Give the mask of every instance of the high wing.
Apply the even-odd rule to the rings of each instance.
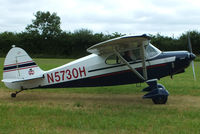
[[[102,54],[106,55],[104,54],[109,54],[114,53],[113,49],[115,49],[119,51],[119,52],[123,52],[124,51],[133,49],[141,46],[142,44],[147,45],[148,45],[148,43],[150,39],[150,37],[145,34],[138,36],[124,36],[116,38],[102,42],[92,46],[86,50],[88,51],[88,52],[100,55]]]
[[[145,46],[149,45],[150,39],[150,37],[145,34],[138,36],[124,36],[113,39],[99,43],[95,45],[94,45],[87,49],[88,52],[100,55],[114,54],[117,55],[122,62],[127,65],[127,67],[141,79],[144,81],[145,81],[148,79],[147,76],[146,59],[146,57]],[[141,54],[142,65],[143,69],[143,73],[142,75],[134,68],[130,65],[128,61],[124,59],[120,52],[122,52],[134,49],[135,48],[140,48]]]

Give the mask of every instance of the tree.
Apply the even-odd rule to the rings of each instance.
[[[194,53],[198,55],[200,54],[199,49],[200,51],[200,44],[199,46],[200,38],[200,32],[199,32],[195,30],[193,31],[187,31],[187,32],[182,34],[179,39],[180,43],[184,45],[186,51],[187,49],[189,52],[188,44],[188,34],[190,34],[190,38],[193,52]]]
[[[20,39],[17,33],[8,32],[4,32],[0,34],[0,49],[1,47],[0,52],[0,56],[6,57],[5,56],[11,47],[12,45],[16,45],[19,46]]]
[[[60,27],[61,21],[60,23],[60,18],[56,13],[52,13],[52,15],[49,11],[45,12],[39,11],[34,15],[36,19],[32,20],[32,24],[28,25],[27,24],[26,31],[29,33],[33,34],[37,34],[42,35],[45,39],[49,38],[56,37],[61,34],[62,31]]]
[[[72,36],[72,44],[71,46],[72,52],[76,53],[76,55],[85,55],[86,53],[86,49],[90,46],[94,44],[91,41],[93,37],[93,32],[91,30],[85,29],[81,29],[79,30],[74,31],[73,35]]]

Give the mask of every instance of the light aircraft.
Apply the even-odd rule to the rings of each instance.
[[[144,35],[134,36],[124,36],[105,41],[92,46],[86,50],[91,53],[90,55],[76,60],[59,67],[44,72],[29,56],[24,50],[18,47],[13,47],[8,53],[5,59],[3,73],[3,81],[8,88],[20,90],[10,95],[15,98],[17,94],[23,90],[39,88],[59,88],[82,87],[86,87],[107,86],[146,82],[149,86],[142,90],[149,92],[142,97],[145,98],[150,98],[156,104],[166,104],[169,94],[163,85],[157,83],[157,80],[166,76],[172,76],[179,73],[183,73],[185,70],[195,58],[195,55],[190,51],[180,51],[162,52],[150,43],[150,37],[145,34]]]

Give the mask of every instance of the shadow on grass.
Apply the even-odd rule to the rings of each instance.
[[[77,93],[70,93],[66,94],[56,93],[52,93],[46,92],[48,93],[40,92],[25,92],[18,94],[16,98],[11,98],[10,95],[11,92],[1,92],[0,99],[1,97],[1,101],[18,102],[30,102],[41,103],[39,102],[46,103],[51,102],[58,103],[77,102],[91,103],[110,104],[114,104],[118,105],[118,104],[122,105],[133,104],[152,104],[152,101],[148,99],[142,99],[142,95],[138,95],[130,94],[132,95],[112,94],[95,94]]]

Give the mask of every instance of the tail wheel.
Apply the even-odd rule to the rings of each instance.
[[[11,97],[14,98],[16,97],[16,93],[11,93]]]
[[[166,104],[167,100],[168,100],[168,96],[164,95],[159,95],[157,96],[152,98],[152,100],[154,103],[155,104]]]

